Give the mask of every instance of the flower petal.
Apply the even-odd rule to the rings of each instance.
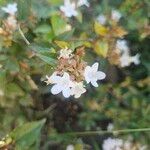
[[[63,77],[63,79],[70,80],[70,75],[66,72],[64,72]]]
[[[89,75],[90,73],[91,67],[90,66],[86,66],[84,73],[84,76],[87,83],[91,82],[90,81]]]
[[[62,87],[56,84],[57,85],[54,85],[51,89],[51,93],[55,95],[61,92],[62,91]]]
[[[100,80],[104,79],[106,76],[107,75],[103,72],[99,71],[97,73],[97,79]]]
[[[96,71],[98,70],[98,66],[99,66],[98,62],[97,62],[92,65],[92,69]]]
[[[63,92],[63,96],[66,98],[69,98],[71,94],[71,89],[69,88],[65,89],[63,89],[62,94]]]
[[[96,81],[91,81],[91,83],[94,87],[98,87],[98,85]]]

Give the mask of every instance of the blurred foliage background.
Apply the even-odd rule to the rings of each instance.
[[[149,0],[89,0],[90,7],[83,6],[78,9],[78,16],[69,18],[65,17],[59,8],[63,4],[63,0],[18,0],[14,1],[8,0],[0,0],[0,6],[2,7],[10,3],[16,2],[18,10],[16,16],[19,27],[13,33],[5,35],[0,35],[0,136],[1,140],[0,145],[0,149],[33,150],[39,149],[44,150],[53,149],[57,150],[66,149],[67,145],[73,144],[76,150],[87,149],[100,150],[104,139],[108,137],[119,137],[125,139],[132,138],[134,142],[138,142],[148,146],[148,150],[150,145],[150,132],[139,132],[119,134],[89,135],[78,135],[74,134],[68,135],[67,132],[74,132],[100,130],[107,130],[108,124],[113,124],[114,130],[123,129],[129,129],[146,128],[150,127],[150,103],[149,86],[150,80],[149,76],[150,68],[149,60],[150,26],[149,27],[150,4]],[[96,61],[100,63],[100,67],[107,75],[106,79],[96,88],[89,86],[87,92],[79,99],[70,98],[66,100],[61,95],[55,96],[50,93],[50,87],[44,83],[45,75],[50,74],[54,71],[57,61],[57,54],[64,44],[74,49],[80,46],[85,46],[85,60],[90,64]],[[118,64],[114,63],[116,59],[113,55],[112,46],[115,40],[122,38],[127,39],[132,55],[140,53],[140,64],[136,65],[132,64],[127,67],[121,68]],[[109,19],[110,12],[115,9],[119,11],[122,15],[120,22],[114,25],[110,23],[108,27],[96,25],[96,19],[101,14],[105,14]],[[3,27],[3,23],[7,16],[1,9],[0,11],[0,27]],[[30,44],[24,39],[21,34],[22,32]],[[70,30],[67,29],[68,25],[72,26]]]

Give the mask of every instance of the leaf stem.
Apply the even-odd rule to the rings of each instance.
[[[128,129],[120,130],[116,130],[112,131],[114,130],[110,131],[105,130],[99,131],[89,131],[77,132],[73,132],[63,133],[60,135],[72,135],[79,136],[94,135],[99,135],[111,133],[116,134],[126,133],[137,132],[146,132],[146,131],[150,132],[150,128],[141,128],[137,129]]]
[[[27,45],[30,45],[30,42],[28,41],[20,27],[20,25],[18,25],[18,30],[23,39]]]

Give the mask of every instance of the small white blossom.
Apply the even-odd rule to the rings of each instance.
[[[91,81],[91,83],[94,87],[98,87],[97,80],[101,80],[105,78],[106,76],[106,74],[104,72],[98,71],[98,65],[100,64],[97,63],[95,63],[91,66],[93,67],[87,66],[86,67],[84,72],[84,76],[87,83],[90,83]]]
[[[15,15],[15,14],[17,11],[17,3],[12,3],[14,4],[9,4],[5,7],[0,8],[5,12],[11,15]]]
[[[119,20],[122,16],[120,12],[116,10],[112,10],[111,15],[112,20],[116,21],[117,23]]]
[[[121,148],[123,144],[123,140],[121,139],[119,139],[115,138],[117,139],[109,138],[105,140],[104,141],[102,146],[103,150],[121,150]]]
[[[60,9],[65,15],[67,17],[77,16],[78,15],[75,5],[76,4],[72,2],[71,4],[70,0],[64,0],[64,5],[59,7],[61,8]]]
[[[66,150],[75,150],[74,146],[72,145],[68,145],[66,148]]]
[[[115,128],[114,127],[113,123],[109,123],[107,127],[107,131],[111,131]]]
[[[78,84],[78,82],[74,82],[74,83],[71,89],[71,94],[74,95],[75,98],[79,98],[82,94],[86,92],[86,89],[84,87],[83,82],[79,82]]]
[[[86,0],[78,0],[77,6],[79,7],[85,5],[88,7],[90,6],[88,1]]]
[[[129,52],[129,46],[128,48],[127,41],[125,40],[117,40],[116,47],[118,49],[123,53],[124,53],[128,54]]]
[[[70,58],[71,54],[72,54],[72,50],[67,48],[63,49],[60,50],[60,54],[59,58],[62,58],[66,59]]]
[[[139,57],[141,56],[138,54],[134,55],[136,56],[131,56],[127,54],[123,54],[120,58],[120,63],[121,67],[126,67],[130,65],[131,63],[135,63],[133,64],[138,65],[140,62]]]
[[[104,25],[106,22],[106,17],[104,15],[100,15],[97,17],[97,21],[101,24]]]
[[[61,92],[62,92],[63,96],[66,98],[70,97],[71,95],[71,88],[73,85],[72,80],[71,82],[70,77],[68,73],[66,72],[65,71],[62,77],[60,76],[54,76],[52,80],[53,80],[53,83],[55,83],[52,88],[51,91],[51,93],[55,95]]]

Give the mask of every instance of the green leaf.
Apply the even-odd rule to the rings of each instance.
[[[78,15],[76,17],[79,22],[82,23],[83,17],[82,18],[82,14],[79,10],[78,13]]]
[[[37,54],[38,57],[45,62],[51,65],[55,65],[56,64],[56,60],[52,58],[49,56],[43,55],[41,54]]]
[[[64,41],[60,41],[56,40],[54,41],[60,48],[64,48],[69,47],[69,43],[68,43]]]
[[[46,24],[43,24],[39,26],[33,31],[36,33],[47,33],[51,31],[51,29],[50,25]]]
[[[15,145],[17,150],[27,150],[31,149],[35,150],[38,149],[38,145],[40,136],[41,129],[45,123],[46,120],[44,118],[43,120],[37,121],[32,122],[24,124],[23,126],[17,128],[13,131],[10,134],[10,138],[11,136],[14,141],[15,141]]]
[[[96,34],[103,36],[104,36],[108,33],[108,29],[104,26],[100,24],[97,22],[95,22],[94,25],[94,29]]]
[[[51,22],[53,30],[56,36],[57,36],[65,32],[66,30],[67,32],[67,27],[68,25],[65,20],[60,17],[62,16],[55,14],[57,15],[53,15],[51,18]]]
[[[52,14],[56,12],[56,8],[55,10],[54,7],[50,6],[48,2],[46,1],[40,0],[36,1],[38,0],[32,0],[32,10],[33,10],[35,14],[38,19],[45,18],[43,19],[48,18],[52,15],[50,14]]]
[[[65,32],[56,37],[56,39],[61,40],[70,40],[72,38],[74,31],[74,29],[73,29],[69,31],[67,31]]]
[[[105,58],[107,56],[108,48],[108,43],[104,41],[97,41],[94,46],[94,49],[97,54],[103,56]]]
[[[23,20],[27,19],[30,14],[31,10],[30,12],[31,8],[31,0],[17,0],[18,12],[18,18],[19,20]]]
[[[30,48],[35,51],[39,53],[48,52],[54,51],[54,49],[53,48],[43,47],[39,45],[35,44],[31,44],[30,46],[29,44],[29,48]]]
[[[9,85],[7,82],[6,87],[6,93],[7,91],[6,95],[9,97],[14,98],[17,96],[23,96],[24,94],[24,92],[22,90],[17,84],[13,83],[9,83]]]

